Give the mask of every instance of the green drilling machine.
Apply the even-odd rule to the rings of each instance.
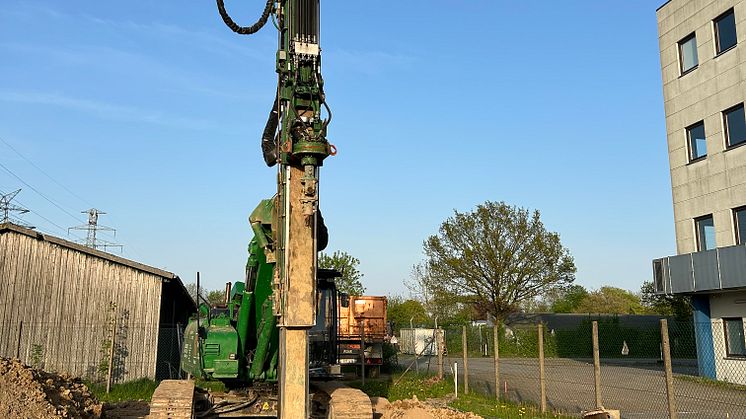
[[[274,201],[264,199],[250,217],[255,236],[250,242],[245,282],[227,283],[224,304],[213,308],[204,301],[199,306],[199,316],[192,319],[185,330],[181,369],[194,377],[223,381],[233,387],[254,382],[276,382],[279,356],[279,330],[273,308],[273,291],[272,286],[275,264],[268,262],[266,250],[272,243]],[[310,376],[320,378],[338,378],[337,349],[337,308],[339,303],[347,305],[346,295],[338,295],[334,279],[342,275],[338,271],[326,269],[317,269],[316,282],[316,322],[309,332]],[[319,215],[319,251],[325,247],[328,235],[322,219]]]
[[[271,19],[278,32],[278,48],[275,59],[278,82],[273,105],[261,137],[262,158],[269,167],[276,166],[277,195],[261,202],[248,218],[254,235],[250,243],[245,281],[226,286],[225,303],[221,308],[200,304],[198,315],[187,325],[182,351],[182,369],[194,378],[220,380],[236,390],[221,400],[195,396],[195,382],[190,380],[164,380],[153,395],[150,417],[188,417],[198,411],[198,416],[242,413],[248,416],[275,416],[285,419],[307,418],[321,405],[325,417],[346,418],[372,418],[370,399],[362,392],[328,381],[310,386],[312,376],[334,378],[336,373],[337,292],[334,283],[335,272],[317,269],[317,255],[327,244],[328,234],[319,210],[319,172],[325,158],[337,152],[326,139],[331,113],[327,105],[321,73],[321,51],[319,43],[319,0],[267,0],[261,18],[251,26],[239,26],[229,15],[222,0],[216,0],[220,16],[228,27],[238,34],[249,35],[258,31]]]

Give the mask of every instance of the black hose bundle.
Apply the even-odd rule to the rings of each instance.
[[[227,26],[233,31],[242,35],[248,35],[256,33],[259,30],[265,25],[272,11],[274,0],[268,0],[261,16],[253,25],[247,27],[239,26],[230,16],[225,9],[224,0],[216,0],[219,12],[221,17]]]
[[[276,95],[272,109],[268,117],[261,139],[261,147],[265,163],[270,167],[274,166],[277,162],[278,153],[277,146],[278,148],[276,133],[279,124],[278,103],[278,96]]]

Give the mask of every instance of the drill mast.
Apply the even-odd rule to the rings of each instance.
[[[325,98],[320,70],[321,62],[321,51],[319,43],[319,0],[268,0],[261,18],[251,27],[239,27],[227,13],[222,0],[216,0],[221,16],[232,30],[240,34],[251,34],[258,31],[271,16],[278,30],[278,48],[276,56],[278,83],[275,100],[261,142],[264,160],[270,166],[278,165],[277,194],[272,217],[278,233],[272,242],[264,243],[264,250],[267,260],[276,262],[273,283],[273,306],[280,330],[279,378],[280,418],[294,418],[308,417],[309,371],[308,331],[315,323],[315,306],[316,284],[319,169],[327,156],[336,152],[326,139],[326,129],[331,117]],[[322,119],[322,108],[326,109],[328,117]],[[252,228],[260,227],[252,223]]]

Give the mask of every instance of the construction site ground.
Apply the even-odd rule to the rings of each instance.
[[[80,379],[67,376],[49,373],[39,369],[32,368],[18,361],[0,357],[0,417],[9,418],[99,418],[102,414],[102,405]]]
[[[104,418],[146,418],[149,413],[148,400],[124,400],[116,402],[101,402],[81,379],[60,374],[52,373],[25,365],[17,360],[0,358],[0,417],[13,418],[71,418],[75,419]],[[385,388],[388,394],[393,394],[398,400],[389,401],[383,397],[372,397],[372,403],[376,410],[376,417],[382,419],[473,419],[482,417],[474,414],[460,412],[448,406],[452,399],[439,393],[440,397],[436,397],[429,400],[420,400],[432,394],[432,389],[442,389],[445,385],[417,377],[406,378],[394,385],[394,381],[399,377],[384,376],[374,381],[369,380],[367,384],[380,383],[370,388]],[[138,382],[133,385],[142,387]],[[144,398],[150,397],[145,393]]]

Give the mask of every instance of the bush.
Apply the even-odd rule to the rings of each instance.
[[[630,327],[622,325],[618,317],[602,317],[597,320],[599,324],[599,349],[601,358],[659,358],[661,340],[659,326],[639,327]],[[579,358],[592,358],[592,323],[594,319],[589,316],[573,329],[555,330],[544,329],[544,357]],[[502,325],[499,330],[500,357],[538,358],[538,341],[537,328],[533,326],[511,328],[506,337],[506,328]],[[672,358],[696,358],[696,346],[694,342],[694,329],[691,322],[670,321],[669,326]],[[467,332],[467,340],[469,356],[476,357],[484,355],[481,345],[487,344],[487,356],[493,356],[493,327],[468,327]],[[446,333],[446,347],[449,354],[456,356],[462,355],[462,329],[449,329]],[[625,341],[629,350],[627,355],[621,354]]]
[[[383,342],[382,353],[383,358],[382,363],[382,372],[391,373],[395,372],[401,369],[401,366],[398,361],[398,351],[396,347],[388,342]]]

